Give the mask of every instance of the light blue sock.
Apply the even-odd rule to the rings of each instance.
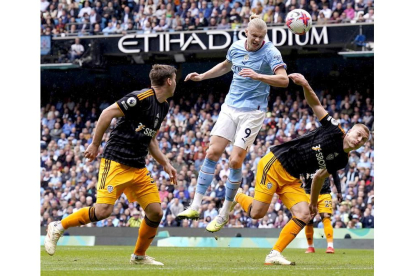
[[[240,169],[236,169],[230,168],[230,173],[227,181],[226,182],[226,190],[225,199],[229,201],[233,201],[238,189],[240,186],[242,178],[242,171],[240,167]]]
[[[197,183],[196,189],[196,193],[198,193],[202,195],[205,195],[206,191],[211,184],[214,177],[215,168],[217,163],[217,161],[213,161],[206,158],[204,161],[199,173]]]

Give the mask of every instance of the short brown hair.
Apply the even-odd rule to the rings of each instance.
[[[163,86],[168,78],[172,78],[174,73],[175,75],[177,70],[175,67],[167,65],[166,65],[157,64],[153,65],[149,75],[151,81],[151,85],[159,86]]]

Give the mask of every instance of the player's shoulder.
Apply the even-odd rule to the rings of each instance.
[[[131,96],[136,96],[140,102],[154,95],[154,92],[152,88],[146,88],[141,90],[130,92]]]
[[[263,44],[263,48],[266,52],[270,51],[273,52],[280,53],[280,52],[274,44],[270,41],[266,41],[264,45]]]
[[[240,40],[239,40],[235,42],[231,45],[231,48],[240,49],[245,49],[244,45],[245,46],[246,39],[242,39]]]

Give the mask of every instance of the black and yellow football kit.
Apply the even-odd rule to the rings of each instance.
[[[318,198],[318,212],[321,213],[327,213],[331,214],[333,213],[332,206],[332,200],[330,184],[330,177],[327,177],[325,180],[320,192],[320,194]],[[308,201],[310,204],[310,200],[311,186],[314,174],[305,174],[304,177],[304,189],[308,197]],[[338,193],[341,193],[341,184],[337,172],[335,172],[332,176]]]
[[[269,153],[262,158],[258,165],[256,178],[255,193],[254,199],[266,203],[270,203],[274,193],[277,193],[285,206],[290,209],[295,204],[302,201],[308,201],[308,197],[302,187],[302,183],[300,179],[300,174],[314,173],[319,169],[327,169],[330,174],[334,173],[338,170],[345,167],[348,161],[348,154],[343,151],[343,140],[345,135],[338,122],[327,114],[324,118],[320,120],[322,126],[300,137],[285,143],[272,147]]]
[[[114,204],[118,197],[124,192],[130,202],[138,201],[144,210],[149,203],[160,202],[158,190],[156,185],[145,165],[145,159],[148,153],[148,148],[152,138],[155,136],[168,112],[169,104],[165,101],[161,103],[157,100],[154,89],[143,89],[145,90],[135,91],[128,94],[116,102],[124,116],[119,118],[115,127],[112,131],[108,141],[105,146],[100,166],[99,177],[97,185],[98,190],[97,203]]]

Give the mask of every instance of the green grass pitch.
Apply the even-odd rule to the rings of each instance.
[[[147,254],[164,263],[164,267],[136,265],[129,265],[129,259],[134,247],[130,246],[102,246],[86,247],[62,246],[57,248],[55,255],[50,257],[41,247],[41,275],[123,275],[217,275],[319,275],[374,275],[374,250],[342,249],[336,249],[335,254],[326,254],[324,249],[316,249],[316,254],[304,254],[305,249],[287,249],[282,253],[288,260],[296,262],[296,266],[264,265],[264,259],[271,249],[237,248],[176,248],[150,247]]]

